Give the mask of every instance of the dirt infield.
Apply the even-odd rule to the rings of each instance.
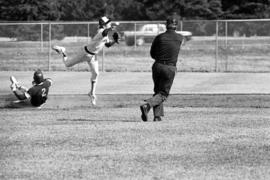
[[[178,73],[176,77],[171,91],[171,95],[167,102],[167,106],[178,107],[269,107],[270,85],[270,77],[268,73]],[[153,85],[150,73],[110,72],[112,73],[101,73],[99,79],[97,90],[99,107],[117,107],[138,106],[145,99],[152,94]],[[45,76],[52,78],[54,82],[50,90],[49,100],[43,108],[59,108],[86,107],[90,106],[87,94],[90,87],[90,72],[44,72]],[[32,76],[33,72],[25,72],[16,71],[12,72],[0,72],[0,79],[1,83],[0,90],[0,107],[4,107],[15,98],[10,91],[9,86],[10,85],[9,76],[13,75],[17,77],[18,81],[27,86],[31,86]]]
[[[175,79],[171,92],[173,94],[254,94],[266,94],[270,93],[270,77],[269,73],[192,73],[178,72]],[[97,94],[152,94],[153,85],[150,72],[142,72],[138,73],[130,72],[105,72],[100,74],[97,90]],[[90,88],[90,72],[44,72],[46,77],[50,77],[55,81],[50,91],[50,94],[60,95],[63,94],[87,94]],[[23,84],[27,86],[31,86],[33,72],[9,71],[0,71],[0,95],[6,95],[10,92],[9,85],[10,85],[9,76],[13,75]]]

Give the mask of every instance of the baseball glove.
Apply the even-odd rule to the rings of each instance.
[[[113,40],[117,43],[119,44],[119,37],[120,37],[118,33],[119,32],[114,32],[112,36]]]

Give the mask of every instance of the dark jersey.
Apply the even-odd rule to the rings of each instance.
[[[45,81],[39,84],[37,84],[32,87],[27,91],[31,97],[31,104],[34,106],[39,106],[46,102],[48,96],[49,90],[50,85],[51,87],[51,81],[47,79],[45,79]]]
[[[165,61],[172,64],[176,65],[182,41],[183,41],[183,37],[179,34],[177,33],[173,30],[167,30],[167,31],[157,36],[154,40],[151,47],[150,53],[151,57],[157,61]]]

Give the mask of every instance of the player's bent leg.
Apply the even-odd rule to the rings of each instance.
[[[88,54],[86,53],[84,48],[80,48],[72,58],[68,57],[70,58],[63,59],[65,60],[63,61],[66,67],[71,67],[75,65],[86,61],[87,62],[91,60],[93,56],[93,55]]]
[[[28,93],[24,91],[26,90],[22,89],[15,89],[17,90],[12,90],[14,94],[17,98],[17,99],[22,100],[26,100],[28,98],[26,94]]]
[[[14,91],[20,87],[18,82],[14,76],[10,76],[11,85],[10,86],[11,90]]]
[[[64,62],[66,67],[71,67],[77,64],[87,61],[87,59],[88,59],[86,54],[83,52],[78,52],[77,55],[76,55],[72,58],[70,58],[65,61]]]
[[[10,87],[12,91],[19,101],[15,101],[17,102],[25,100],[29,98],[30,98],[30,96],[27,92],[27,88],[22,86],[20,86],[18,82],[14,76],[11,76],[10,79],[11,83]]]
[[[6,105],[6,107],[11,108],[26,108],[33,107],[29,99],[24,99],[26,100],[21,100],[10,102],[10,103]]]

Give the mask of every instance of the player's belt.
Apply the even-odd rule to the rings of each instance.
[[[85,51],[89,54],[94,55],[96,54],[92,52],[87,49],[87,46],[84,47]]]
[[[176,66],[176,63],[165,61],[156,61],[156,63],[167,65],[172,66]]]

